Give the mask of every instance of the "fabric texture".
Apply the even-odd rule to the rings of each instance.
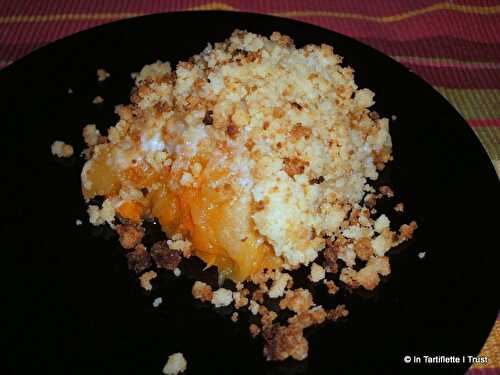
[[[227,0],[213,2],[205,0],[137,1],[103,0],[0,0],[0,69],[8,65],[35,49],[75,32],[101,24],[120,19],[154,13],[187,10],[226,10],[262,13],[292,18],[318,25],[355,38],[387,54],[408,67],[433,86],[459,111],[476,133],[500,174],[500,0],[461,0],[455,1],[419,0],[390,1],[386,0],[355,1],[347,0],[259,0],[255,1]],[[480,355],[488,357],[487,364],[474,364],[466,375],[500,374],[500,314]]]

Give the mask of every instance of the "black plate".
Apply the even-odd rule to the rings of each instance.
[[[8,364],[13,373],[74,373],[159,374],[168,354],[179,351],[187,356],[189,373],[246,373],[250,374],[399,373],[416,372],[463,373],[469,365],[406,365],[403,360],[404,355],[477,355],[489,333],[499,310],[497,275],[499,263],[498,241],[499,183],[491,163],[473,132],[451,106],[427,84],[390,58],[352,39],[321,28],[290,20],[251,14],[217,12],[156,14],[118,22],[81,32],[39,50],[0,72],[2,175],[2,268],[9,281],[3,284],[9,292],[2,309],[10,313],[3,325],[10,344]],[[202,50],[208,42],[225,40],[236,27],[267,35],[276,30],[291,36],[299,47],[307,43],[328,43],[355,69],[357,83],[376,92],[376,110],[385,116],[397,115],[391,130],[394,146],[394,161],[385,174],[407,208],[406,219],[416,219],[419,225],[416,240],[393,254],[393,274],[374,293],[345,296],[352,313],[346,321],[309,332],[310,356],[305,362],[266,363],[261,355],[262,342],[250,339],[245,324],[233,324],[224,313],[194,303],[190,294],[194,269],[178,279],[163,272],[152,296],[145,293],[127,269],[123,254],[107,230],[75,225],[75,219],[86,219],[79,178],[82,160],[76,156],[68,160],[51,157],[50,143],[59,138],[82,149],[81,130],[86,123],[97,123],[101,131],[114,123],[113,105],[127,102],[132,84],[129,74],[158,59],[176,62]],[[111,78],[98,84],[95,69],[102,67],[112,73]],[[151,301],[160,294],[165,301],[158,310],[151,307]],[[97,94],[106,100],[101,106],[90,103]],[[428,253],[423,261],[416,256],[419,251]]]

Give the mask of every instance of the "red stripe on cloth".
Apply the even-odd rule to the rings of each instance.
[[[316,24],[357,38],[373,38],[406,41],[410,41],[420,38],[426,38],[440,36],[459,38],[470,41],[485,43],[500,44],[500,34],[497,30],[498,18],[487,15],[469,15],[465,16],[448,11],[418,16],[392,23],[376,24],[371,21],[331,17],[307,16],[294,18]],[[68,28],[68,24],[85,25],[91,23],[95,25],[121,18],[128,15],[117,13],[102,13],[103,20],[65,20],[49,21],[45,20],[28,22],[0,23],[0,31],[1,39],[8,41],[20,29],[29,27],[33,31],[53,28],[46,24],[60,23],[59,28]],[[46,34],[39,35],[35,32],[29,36],[31,42],[37,42],[48,39]],[[60,14],[80,15],[74,12],[65,13]],[[81,16],[86,17],[84,12]]]
[[[319,17],[315,16],[301,17],[294,17],[294,18],[316,24],[344,34],[359,38],[373,38],[406,41],[411,41],[420,38],[428,38],[438,36],[444,36],[458,38],[470,41],[485,43],[500,44],[500,34],[498,31],[498,26],[499,22],[498,17],[494,17],[487,15],[469,15],[465,16],[447,11],[442,12],[413,17],[399,22],[378,24],[370,21],[347,19],[331,17]]]
[[[500,119],[468,119],[467,122],[473,127],[500,127]],[[496,319],[500,319],[500,315]]]
[[[405,65],[412,71],[424,79],[433,86],[440,86],[448,88],[475,89],[500,89],[500,74],[498,70],[494,69],[471,70],[456,68],[439,68],[426,66],[416,65],[405,63]]]
[[[370,2],[354,2],[350,0],[337,0],[333,2],[329,0],[310,0],[306,1],[296,0],[283,1],[279,0],[256,1],[226,0],[220,1],[198,0],[183,1],[179,0],[165,2],[144,0],[140,1],[103,0],[70,1],[56,0],[43,2],[35,0],[19,0],[13,1],[5,0],[0,2],[0,14],[7,14],[11,15],[20,14],[37,14],[58,13],[63,8],[69,8],[77,12],[87,12],[104,11],[108,12],[119,11],[139,11],[152,12],[165,11],[203,5],[216,2],[223,3],[243,11],[258,12],[285,11],[292,11],[325,10],[374,16],[386,16],[395,15],[428,7],[437,4],[444,3],[444,1],[430,0],[412,0],[411,3],[402,1],[371,0]],[[478,7],[491,7],[499,4],[496,0],[462,0],[454,4]]]
[[[435,37],[412,40],[411,42],[373,38],[357,38],[361,41],[389,55],[398,55],[448,58],[460,60],[485,61],[489,61],[496,62],[500,61],[500,44],[493,45],[467,41],[450,37],[445,37],[437,36]]]

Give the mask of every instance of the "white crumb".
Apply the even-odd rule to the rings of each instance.
[[[167,362],[162,371],[164,375],[176,375],[180,373],[185,372],[187,367],[187,362],[182,353],[176,353],[171,355],[170,355]]]

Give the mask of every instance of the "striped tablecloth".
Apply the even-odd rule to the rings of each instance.
[[[185,10],[228,10],[264,13],[293,18],[319,25],[356,38],[391,56],[414,71],[431,84],[453,104],[474,129],[500,173],[500,0],[461,0],[448,2],[435,0],[375,0],[355,2],[350,0],[281,0],[277,1],[265,0],[248,1],[240,0],[225,0],[213,2],[206,0],[137,1],[101,0],[0,0],[0,69],[39,47],[77,31],[115,20],[152,13]],[[474,365],[466,375],[500,374],[500,315],[492,332],[480,355],[489,357],[487,365]]]

